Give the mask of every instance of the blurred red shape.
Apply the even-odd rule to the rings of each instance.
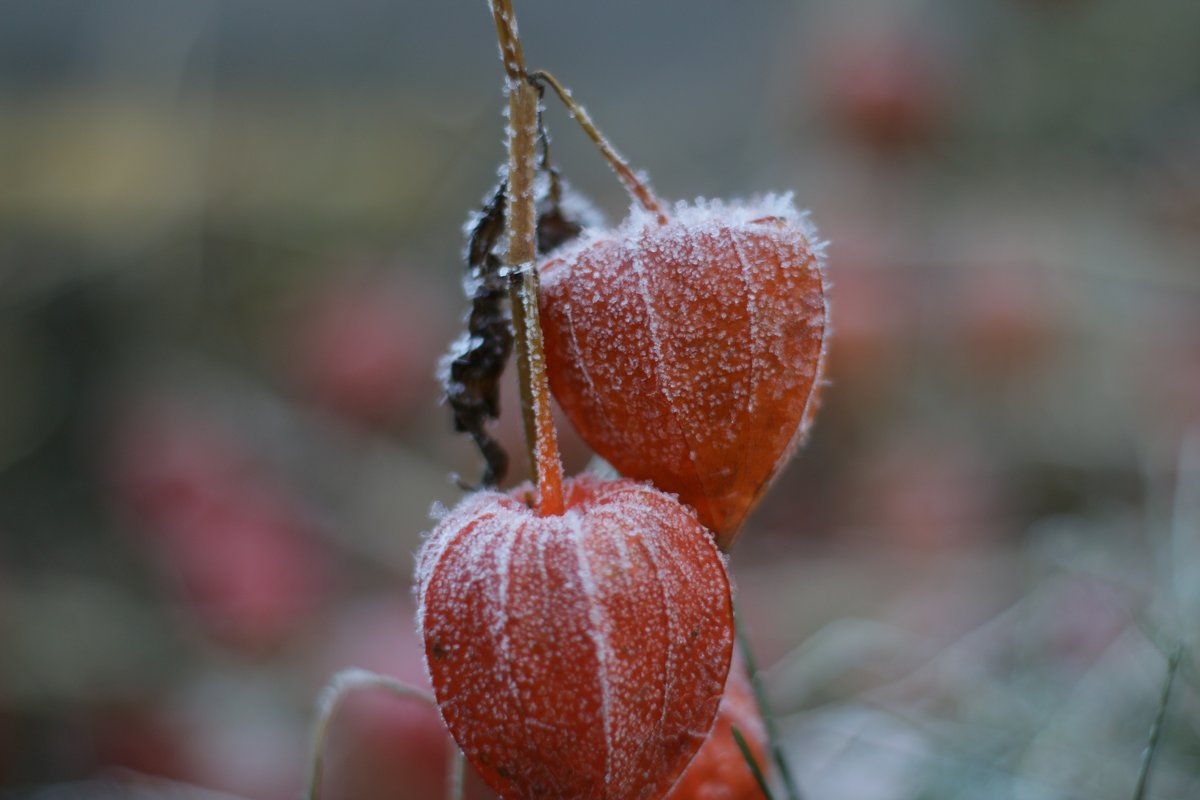
[[[423,800],[445,796],[451,738],[436,708],[419,700],[395,697],[385,692],[360,690],[342,702],[330,730],[322,794],[332,800]],[[360,602],[338,617],[335,637],[328,650],[334,654],[325,674],[354,667],[395,678],[433,694],[423,663],[423,650],[415,631],[415,612],[411,603],[389,598]],[[465,771],[465,797],[469,800],[482,800],[495,796],[468,767]]]
[[[184,606],[209,634],[228,644],[249,649],[272,647],[300,630],[323,596],[327,576],[304,504],[253,459],[253,454],[228,431],[202,416],[172,406],[135,410],[118,427],[111,475],[118,505],[130,515],[140,542]]]
[[[857,140],[879,150],[890,151],[928,142],[941,126],[950,101],[948,72],[943,55],[931,41],[903,30],[882,29],[877,31],[859,31],[843,36],[826,53],[820,67],[822,93],[836,124]]]
[[[343,417],[370,427],[385,427],[406,421],[425,403],[436,397],[435,368],[445,343],[447,324],[435,313],[439,305],[411,279],[403,283],[387,282],[379,278],[355,278],[320,287],[295,318],[289,354],[291,368],[303,392],[323,407]]]

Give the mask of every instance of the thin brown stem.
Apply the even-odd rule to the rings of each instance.
[[[489,0],[495,22],[502,61],[508,78],[512,82],[523,82],[526,77],[525,63],[517,29],[516,21],[510,0]]]
[[[509,244],[507,266],[512,272],[509,285],[523,425],[533,481],[537,483],[540,477],[538,457],[536,405],[533,393],[528,317],[522,295],[529,289],[525,285],[526,264],[532,264],[536,257],[536,219],[530,217],[533,207],[522,199],[532,194],[533,176],[525,154],[532,154],[534,146],[524,123],[533,91],[526,82],[511,84],[509,100],[511,130],[508,144],[509,152],[508,178],[509,198],[507,221]]]
[[[525,434],[534,481],[538,489],[538,510],[544,516],[563,512],[562,467],[551,411],[549,385],[546,373],[543,339],[539,318],[538,274],[536,267],[536,208],[534,186],[537,164],[539,90],[526,78],[522,53],[510,0],[493,0],[492,7],[496,22],[502,59],[509,78],[508,91],[510,134],[508,142],[508,267],[512,272],[511,303]]]
[[[637,175],[626,160],[618,154],[611,144],[594,123],[583,107],[576,102],[571,92],[567,89],[550,72],[538,70],[530,74],[530,79],[536,83],[548,85],[554,90],[568,111],[595,145],[633,197],[645,210],[655,215],[661,224],[665,224],[668,220],[660,202],[646,184]]]

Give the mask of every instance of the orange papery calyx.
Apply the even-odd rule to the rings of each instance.
[[[542,514],[527,505],[528,487],[510,493],[482,492],[471,495],[439,522],[418,557],[418,621],[438,705],[449,730],[474,768],[502,798],[661,798],[697,752],[714,721],[729,668],[733,639],[730,591],[723,558],[693,512],[647,484],[626,480],[608,481],[586,475],[564,481],[562,514]]]
[[[748,514],[809,429],[818,401],[827,350],[828,309],[822,245],[807,217],[794,210],[790,196],[771,196],[745,204],[711,201],[677,205],[665,219],[658,209],[637,210],[616,230],[587,234],[541,266],[541,316],[551,390],[585,441],[624,476],[647,480],[692,506],[724,551],[731,546]]]

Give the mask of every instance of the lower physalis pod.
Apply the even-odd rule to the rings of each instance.
[[[730,588],[723,559],[694,514],[671,497],[643,483],[582,476],[564,483],[564,514],[543,516],[522,501],[529,489],[506,494],[485,491],[470,496],[440,521],[424,546],[418,562],[419,624],[437,702],[451,734],[482,778],[504,798],[662,798],[698,750],[712,726],[729,669],[733,640]]]

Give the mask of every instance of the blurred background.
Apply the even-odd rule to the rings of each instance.
[[[808,798],[1132,798],[1174,653],[1180,655],[1144,797],[1200,796],[1200,427],[1200,5],[1191,0],[997,0],[517,2],[530,66],[553,69],[663,197],[734,196],[791,189],[828,239],[834,326],[830,384],[814,434],[755,515],[732,557],[743,619],[759,652],[792,765]],[[312,702],[331,673],[354,664],[422,682],[410,597],[413,557],[435,501],[452,505],[482,465],[440,404],[434,366],[461,326],[462,223],[489,190],[503,156],[500,71],[491,20],[481,0],[416,3],[375,0],[36,0],[0,9],[0,794],[23,797],[144,796],[291,798],[301,789]],[[440,797],[444,748],[435,716],[389,696],[366,695],[349,704],[332,729],[327,797]],[[615,223],[628,206],[619,184],[554,103],[547,113],[557,166]],[[499,434],[519,467],[522,451],[511,385]],[[569,470],[582,469],[590,454],[563,430]]]

